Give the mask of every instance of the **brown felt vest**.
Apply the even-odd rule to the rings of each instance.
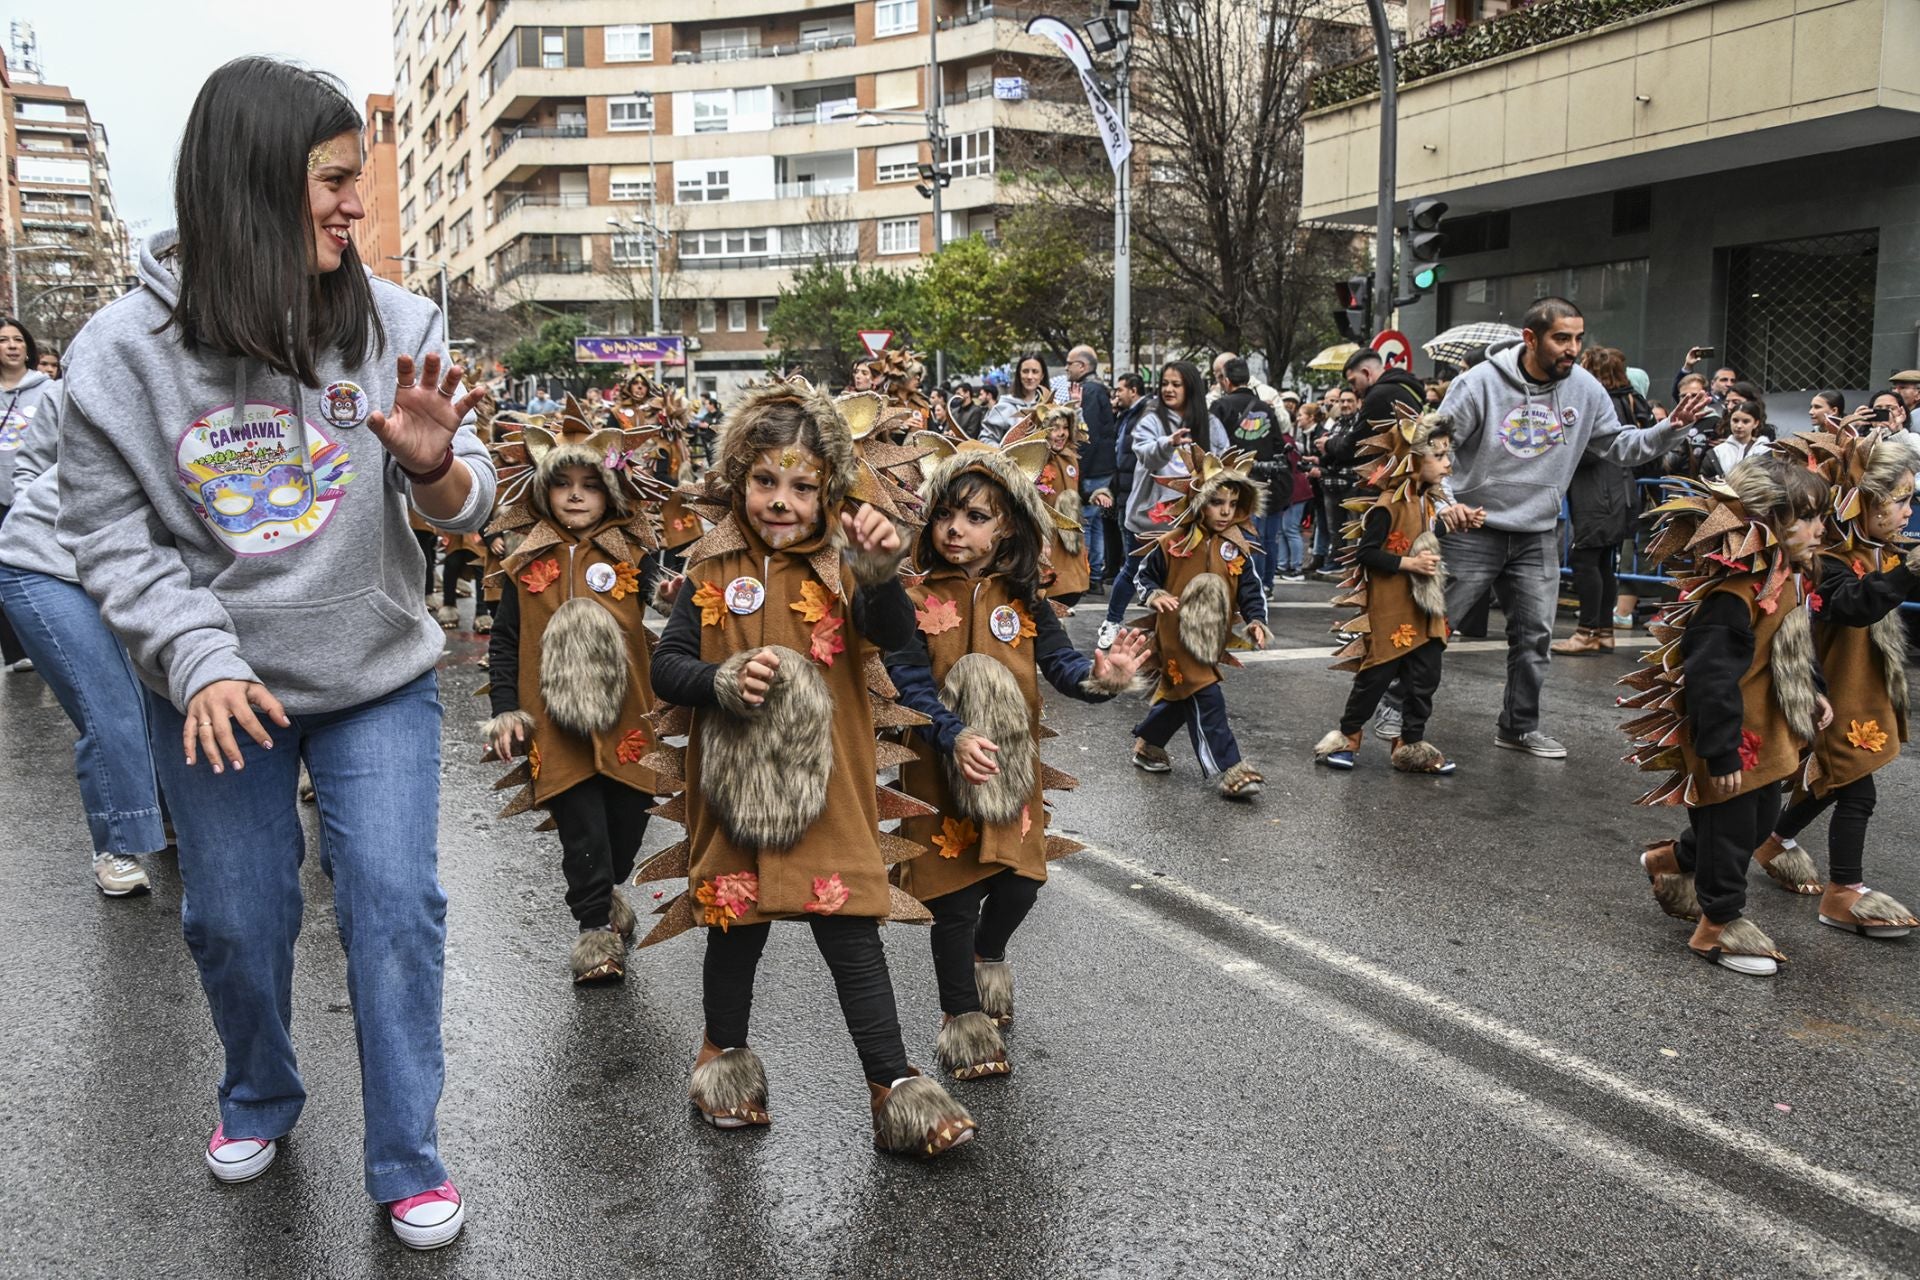
[[[1777,606],[1771,613],[1761,610],[1755,600],[1759,577],[1745,577],[1720,584],[1707,594],[1727,593],[1737,596],[1748,607],[1754,638],[1754,655],[1739,683],[1743,705],[1743,729],[1758,735],[1757,765],[1743,769],[1739,796],[1793,775],[1800,766],[1804,743],[1792,732],[1776,692],[1772,660],[1774,640],[1785,620],[1804,605],[1800,580],[1795,574],[1779,594]],[[1712,772],[1694,752],[1689,728],[1683,732],[1680,744],[1687,769],[1704,803],[1705,789]]]
[[[1371,624],[1363,670],[1402,658],[1428,642],[1445,642],[1448,632],[1447,618],[1423,612],[1414,600],[1412,576],[1404,572],[1366,573],[1367,606],[1366,615]],[[1411,548],[1415,540],[1431,529],[1434,513],[1432,502],[1423,496],[1386,507],[1392,520],[1387,540],[1395,547]],[[1408,643],[1396,645],[1396,635]],[[1404,544],[1396,541],[1395,534],[1404,539]]]
[[[1154,701],[1182,701],[1221,679],[1216,655],[1189,655],[1180,640],[1177,612],[1152,615],[1161,673]],[[1177,556],[1169,549],[1165,555],[1167,570],[1163,588],[1178,599],[1192,580],[1205,572],[1221,576],[1228,586],[1229,623],[1236,612],[1239,573],[1248,570],[1249,553],[1244,541],[1224,535],[1209,535],[1187,556]],[[1176,669],[1181,679],[1172,679]]]
[[[1864,777],[1896,759],[1909,736],[1907,706],[1895,704],[1888,687],[1885,661],[1869,627],[1851,627],[1822,623],[1815,627],[1815,647],[1835,713],[1832,723],[1819,735],[1815,749],[1821,775],[1814,784],[1814,793],[1822,795]],[[1884,554],[1877,568],[1882,572],[1901,563],[1901,557]]]

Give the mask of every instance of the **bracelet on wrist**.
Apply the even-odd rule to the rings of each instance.
[[[425,472],[416,472],[401,464],[401,470],[415,486],[429,485],[437,482],[448,474],[455,460],[455,454],[450,444],[445,454],[437,464]]]

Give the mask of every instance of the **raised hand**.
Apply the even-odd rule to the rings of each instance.
[[[1110,683],[1118,683],[1132,678],[1147,659],[1151,648],[1151,639],[1145,631],[1126,627],[1119,631],[1112,646],[1104,651],[1096,651],[1093,660],[1093,673],[1096,679]]]
[[[396,361],[398,384],[393,407],[388,413],[373,412],[367,419],[368,427],[407,472],[430,473],[441,464],[451,449],[453,438],[462,420],[486,394],[485,386],[460,396],[464,370],[455,364],[444,367],[438,354],[428,354],[420,364],[417,378],[413,357],[401,354]]]
[[[841,523],[851,548],[859,552],[890,555],[898,552],[902,544],[897,526],[886,513],[873,506],[862,504],[855,512],[842,512]]]

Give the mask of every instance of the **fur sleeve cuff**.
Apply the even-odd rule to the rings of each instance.
[[[518,729],[523,740],[531,741],[534,730],[534,722],[532,716],[524,710],[515,709],[494,715],[484,723],[481,732],[482,740],[490,745],[501,732]]]
[[[907,542],[903,535],[899,549],[891,553],[869,552],[849,547],[844,553],[847,570],[854,591],[881,584],[897,577],[908,553]]]
[[[1108,699],[1127,694],[1144,692],[1151,686],[1147,678],[1136,672],[1133,676],[1121,681],[1105,679],[1090,673],[1080,684],[1081,691],[1091,697]]]
[[[719,706],[731,715],[745,717],[757,709],[744,701],[740,686],[740,674],[745,665],[759,649],[746,649],[732,654],[718,666],[714,678],[714,695]]]
[[[1175,599],[1170,592],[1163,589],[1157,589],[1149,594],[1143,603],[1148,609],[1154,609],[1156,601],[1161,598]]]

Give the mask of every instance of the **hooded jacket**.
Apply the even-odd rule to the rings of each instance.
[[[12,390],[0,390],[0,507],[11,507],[17,498],[13,476],[19,449],[45,397],[56,385],[46,374],[37,370],[29,370]]]
[[[376,277],[371,283],[386,348],[349,364],[329,351],[318,365],[319,392],[255,361],[188,349],[168,322],[178,282],[169,231],[143,245],[137,289],[95,314],[70,347],[60,450],[58,539],[75,559],[77,575],[129,652],[140,679],[183,710],[195,692],[220,679],[259,681],[294,715],[355,707],[406,684],[436,664],[444,635],[423,609],[421,550],[408,524],[411,483],[365,424],[368,413],[394,404],[397,355],[444,354],[441,316],[432,304]],[[434,526],[456,535],[481,530],[493,503],[496,473],[484,444],[463,424],[452,447],[474,478],[464,509]]]
[[[19,449],[10,456],[13,461],[0,463],[10,469],[15,492],[12,509],[0,531],[0,564],[19,570],[39,573],[70,582],[77,581],[73,557],[56,541],[55,523],[58,512],[58,483],[57,468],[61,413],[64,400],[63,384],[55,381],[44,397]]]
[[[1672,443],[1673,429],[1664,425],[1633,429],[1619,422],[1611,397],[1594,375],[1576,366],[1566,379],[1545,384],[1531,382],[1521,367],[1522,343],[1494,347],[1489,358],[1452,381],[1441,408],[1454,422],[1454,470],[1448,486],[1456,501],[1486,508],[1488,529],[1514,533],[1546,532],[1555,528],[1564,494],[1582,457],[1589,454],[1627,467],[1659,456]]]

